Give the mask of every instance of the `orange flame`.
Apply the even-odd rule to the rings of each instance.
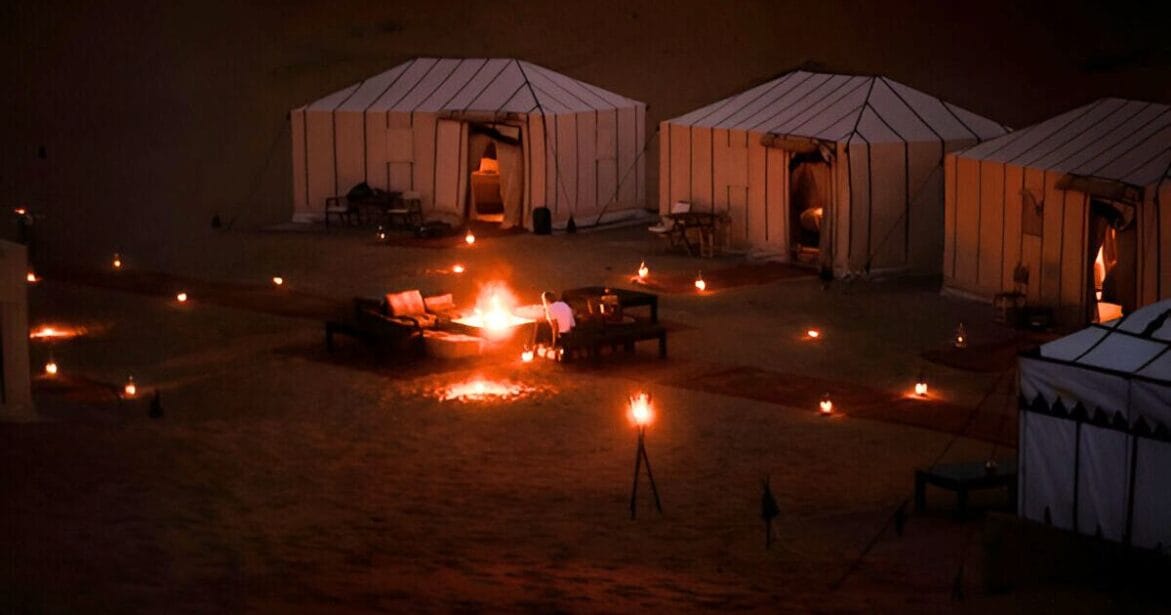
[[[641,427],[650,423],[654,417],[654,411],[650,394],[642,392],[629,398],[629,417],[632,422]]]
[[[30,332],[29,339],[66,339],[82,335],[87,331],[84,328],[59,325],[43,325]]]

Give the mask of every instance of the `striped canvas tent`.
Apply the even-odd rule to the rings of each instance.
[[[1120,319],[1089,327],[1020,356],[1019,512],[1023,517],[1040,522],[1048,520],[1054,526],[1146,548],[1171,546],[1171,401],[1171,301],[1163,301],[1139,309]]]
[[[796,71],[661,124],[660,211],[666,213],[675,201],[689,201],[694,209],[727,214],[731,247],[773,253],[834,269],[837,274],[887,269],[939,272],[943,241],[943,154],[1006,133],[999,124],[885,77],[857,76]]]
[[[1020,286],[1030,304],[1053,307],[1061,323],[1075,325],[1095,321],[1111,307],[1125,311],[1171,296],[1171,208],[1171,106],[1108,97],[951,156],[946,163],[948,185],[944,287],[987,299]]]
[[[579,224],[621,217],[642,209],[645,198],[644,149],[645,104],[524,61],[512,59],[453,59],[417,58],[292,111],[294,221],[321,220],[326,197],[345,194],[360,182],[386,190],[419,192],[426,217],[460,222],[469,216],[481,157],[496,152],[501,196],[505,202],[505,222],[530,226],[533,207],[548,206],[556,225],[574,215]]]

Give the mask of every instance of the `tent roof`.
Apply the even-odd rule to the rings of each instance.
[[[1163,437],[1171,438],[1165,430],[1171,426],[1171,299],[1141,308],[1119,319],[1095,325],[1043,345],[1036,351],[1022,354],[1020,358],[1020,393],[1031,407],[1061,415],[1072,411],[1080,404],[1090,416],[1104,416],[1117,428],[1119,419],[1136,430],[1141,424],[1163,430]]]
[[[363,81],[310,103],[307,107],[310,111],[439,112],[502,112],[555,114],[632,107],[642,103],[522,60],[497,58],[415,58]]]
[[[898,143],[918,141],[985,140],[1005,134],[1008,130],[1004,126],[928,94],[882,76],[861,76],[793,71],[773,80],[668,121],[677,124],[803,137],[835,142]]]
[[[1105,98],[1004,136],[973,147],[961,153],[961,157],[1003,162],[1084,176],[1117,181],[1140,187],[1148,186],[1171,176],[1171,105],[1114,98]]]
[[[1161,381],[1171,386],[1171,326],[1171,300],[1166,300],[1139,309],[1124,317],[1100,324],[1096,324],[1068,336],[1040,346],[1040,357],[1116,372],[1121,375],[1130,375]]]

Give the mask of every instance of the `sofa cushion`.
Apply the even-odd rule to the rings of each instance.
[[[386,296],[386,302],[388,309],[388,314],[392,316],[411,316],[425,314],[426,310],[422,295],[417,289],[396,293],[388,293]]]

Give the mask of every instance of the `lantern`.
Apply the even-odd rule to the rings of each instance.
[[[285,283],[284,282],[283,278],[279,276],[274,276],[272,279],[273,284],[277,286],[281,286]]]
[[[124,386],[123,391],[125,397],[130,398],[135,397],[137,393],[137,388],[134,379],[132,375],[129,375],[127,381]]]
[[[629,412],[631,420],[641,429],[653,420],[653,408],[650,394],[641,392],[636,395],[629,398]]]
[[[954,340],[954,347],[959,348],[967,348],[968,340],[965,328],[962,322],[960,322],[956,330]]]
[[[833,403],[828,392],[823,394],[819,403],[819,411],[820,415],[825,416],[832,414],[833,410]]]
[[[39,282],[40,278],[31,270],[27,272],[26,279],[29,284],[35,284]]]
[[[452,272],[457,274],[462,273],[466,270],[462,264],[456,264],[452,266]]]
[[[113,258],[112,265],[114,269],[121,269],[122,265],[122,261],[119,253],[114,253]]]
[[[643,260],[638,268],[637,273],[639,280],[645,280],[648,276],[650,270]]]
[[[820,337],[821,333],[818,329],[814,329],[810,328],[812,329],[807,330],[806,334],[808,338],[812,339],[816,339]]]
[[[928,393],[928,385],[924,376],[921,372],[916,381],[914,388],[915,394],[920,397],[926,397]]]
[[[27,209],[23,207],[18,207],[13,210],[16,215],[23,216],[27,214]]]
[[[473,245],[476,240],[475,236],[469,228],[465,236],[465,241],[467,245]]]
[[[521,354],[521,360],[525,363],[529,363],[533,361],[534,357],[534,353],[533,349],[529,347],[525,347]]]
[[[176,300],[180,303],[186,303],[188,300],[188,294],[185,292],[181,292],[176,295]]]
[[[699,272],[696,279],[694,283],[695,288],[702,293],[706,288],[706,283],[702,277],[702,272]]]
[[[386,233],[383,226],[379,225],[376,236],[378,240],[386,240]]]
[[[58,372],[58,365],[52,357],[50,357],[44,366],[44,370],[45,374],[49,376],[55,376]]]

